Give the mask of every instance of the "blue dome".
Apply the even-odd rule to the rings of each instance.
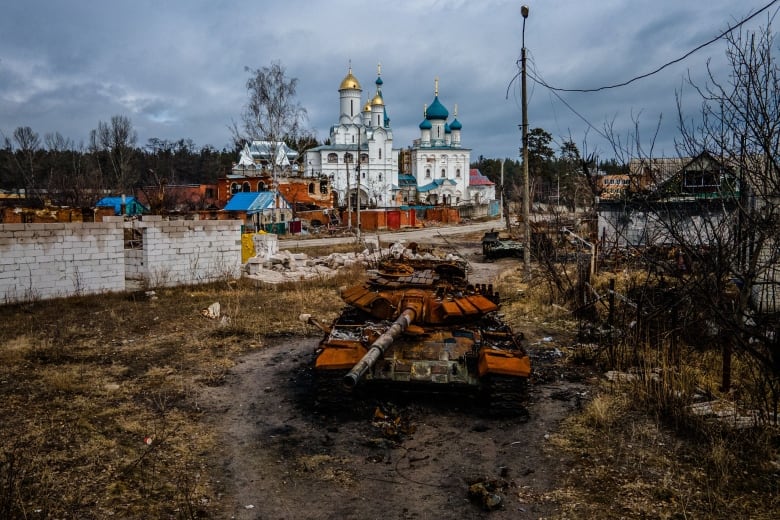
[[[380,87],[383,83],[383,79],[382,81],[381,77],[377,77],[376,81],[375,82],[376,85],[380,85]]]
[[[422,130],[428,130],[432,129],[432,125],[430,121],[427,118],[420,123],[419,128]]]
[[[449,125],[451,130],[461,130],[462,128],[462,126],[458,119],[454,119],[452,123]]]
[[[430,120],[433,119],[441,119],[445,120],[448,118],[449,114],[446,108],[442,105],[437,96],[436,96],[432,104],[428,108],[426,112],[426,118]]]

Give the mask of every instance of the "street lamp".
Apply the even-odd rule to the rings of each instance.
[[[526,278],[530,279],[531,274],[530,261],[531,234],[530,229],[529,181],[528,160],[528,128],[527,105],[526,72],[526,50],[524,41],[525,23],[529,13],[529,7],[524,5],[521,8],[521,14],[523,18],[522,33],[521,64],[522,108],[522,138],[523,160],[523,177],[524,181],[523,198],[524,240],[524,265]]]

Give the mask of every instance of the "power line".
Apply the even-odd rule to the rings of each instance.
[[[773,0],[754,13],[715,37],[691,50],[680,57],[664,64],[652,71],[632,78],[623,82],[611,85],[588,89],[571,89],[554,87],[537,78],[532,77],[532,80],[553,91],[562,92],[570,92],[587,93],[622,87],[630,84],[641,79],[644,79],[655,74],[672,65],[684,60],[696,52],[714,43],[768,9],[780,0]]]
[[[556,89],[550,89],[550,92],[558,98],[565,106],[585,123],[588,127],[592,129],[602,137],[608,140],[609,138],[600,130],[592,124],[587,119],[571,106],[568,102],[564,100],[558,92],[556,92]],[[545,83],[536,77],[533,72],[529,72],[529,76],[533,81],[545,86]]]

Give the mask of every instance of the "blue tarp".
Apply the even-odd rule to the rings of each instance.
[[[126,196],[124,199],[125,210],[124,215],[131,216],[140,215],[149,211],[149,209],[144,206],[133,196]],[[123,199],[120,195],[113,197],[105,197],[97,202],[95,206],[98,207],[112,207],[116,216],[121,215],[121,206],[123,203]]]

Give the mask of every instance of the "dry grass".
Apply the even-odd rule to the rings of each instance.
[[[0,518],[192,518],[209,516],[209,502],[215,494],[205,457],[215,442],[211,432],[199,421],[201,414],[195,398],[198,386],[221,384],[239,355],[262,346],[266,337],[287,334],[314,334],[296,319],[299,313],[311,312],[328,322],[342,306],[336,288],[361,275],[353,272],[333,279],[299,285],[257,287],[246,282],[158,290],[155,299],[118,294],[47,301],[0,307],[0,434],[5,441],[0,453]],[[214,302],[220,302],[224,319],[206,319],[200,312]]]
[[[567,518],[706,518],[721,519],[739,518],[764,519],[775,518],[778,505],[777,471],[766,458],[757,457],[773,453],[771,439],[766,431],[752,430],[738,433],[711,426],[706,435],[696,435],[670,426],[636,405],[634,391],[630,388],[605,387],[590,401],[581,414],[569,417],[559,432],[552,437],[548,450],[557,457],[567,454],[572,464],[554,495],[562,505],[562,517]]]
[[[240,355],[262,347],[269,336],[318,334],[295,319],[302,313],[314,313],[326,323],[341,309],[337,288],[353,282],[362,275],[357,271],[314,283],[259,287],[243,282],[158,290],[155,300],[114,294],[0,307],[0,433],[5,441],[0,453],[0,518],[198,518],[211,516],[219,476],[206,460],[217,439],[204,424],[196,397],[201,386],[222,384]],[[566,466],[548,497],[561,504],[560,518],[773,518],[779,504],[777,442],[766,430],[734,431],[712,427],[681,412],[694,390],[715,391],[718,356],[685,351],[678,366],[671,366],[662,351],[628,346],[647,364],[637,371],[660,374],[660,379],[640,378],[627,385],[604,384],[594,389],[582,412],[571,416],[549,440],[550,455]],[[541,329],[575,330],[574,323],[542,283],[523,282],[520,270],[509,271],[496,285],[504,299],[503,312],[516,330]],[[225,319],[206,319],[200,311],[218,301]],[[751,369],[735,360],[735,381],[749,380]],[[578,350],[563,348],[574,359]],[[319,461],[300,461],[318,467]]]
[[[721,361],[720,350],[691,349],[680,343],[673,357],[664,335],[651,338],[619,337],[611,344],[572,345],[563,349],[570,363],[588,363],[601,367],[621,368],[630,372],[624,383],[601,383],[589,391],[590,396],[580,414],[571,415],[549,439],[548,455],[565,463],[557,488],[546,496],[560,504],[559,518],[574,519],[650,518],[667,519],[707,518],[775,518],[780,507],[780,435],[772,425],[737,430],[728,422],[718,422],[693,414],[688,406],[696,399],[722,397],[729,400],[739,399],[739,408],[760,404],[762,392],[752,360],[734,356],[732,370],[736,394],[719,394]],[[570,294],[560,294],[544,276],[536,276],[527,284],[519,270],[507,274],[498,286],[505,299],[503,309],[512,325],[522,331],[532,323],[547,329],[568,329],[573,337],[578,324],[565,309],[573,308]],[[607,273],[593,278],[592,285],[599,294],[606,295],[610,280],[615,279],[615,290],[623,295],[646,282],[639,273]],[[601,303],[593,307],[596,319],[606,322],[607,306]]]

